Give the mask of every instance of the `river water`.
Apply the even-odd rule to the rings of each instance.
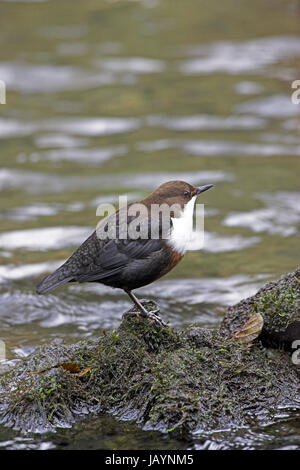
[[[193,321],[213,329],[219,325],[225,308],[254,293],[264,283],[296,268],[299,263],[300,193],[300,104],[292,103],[292,82],[300,78],[300,3],[296,0],[238,2],[210,0],[164,0],[108,1],[86,0],[75,5],[66,0],[22,1],[0,1],[0,78],[6,85],[6,104],[0,104],[0,336],[6,346],[6,358],[10,361],[27,355],[38,346],[59,337],[69,343],[85,338],[95,338],[104,329],[116,328],[124,311],[131,305],[123,292],[98,285],[68,285],[46,296],[36,296],[34,287],[42,277],[57,267],[94,229],[97,223],[96,208],[102,202],[116,202],[117,195],[127,195],[130,200],[139,200],[162,182],[173,179],[182,179],[198,185],[213,183],[215,187],[203,195],[201,202],[205,203],[205,242],[203,250],[189,252],[175,270],[161,280],[140,290],[140,294],[159,302],[164,320],[179,328]],[[180,442],[156,432],[142,431],[130,422],[119,423],[110,417],[86,418],[71,429],[45,435],[25,435],[0,427],[0,448],[11,449],[85,448],[104,449],[201,449],[300,448],[299,421],[283,412],[274,423],[258,428],[218,430],[210,436],[196,435],[188,442]]]

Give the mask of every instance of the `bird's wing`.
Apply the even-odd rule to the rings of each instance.
[[[161,216],[153,220],[148,214],[139,219],[141,232],[148,237],[135,239],[132,235],[126,238],[119,238],[119,229],[123,226],[121,222],[125,211],[121,210],[109,217],[100,224],[98,228],[102,229],[106,225],[110,227],[109,230],[114,229],[114,222],[116,226],[116,238],[107,238],[99,237],[99,233],[104,233],[97,229],[71,256],[65,263],[54,272],[45,278],[37,287],[37,292],[42,294],[52,291],[57,287],[71,281],[84,282],[103,280],[119,273],[134,260],[147,258],[163,248]],[[137,217],[127,217],[128,224],[137,221]]]
[[[154,218],[147,214],[140,218],[133,216],[127,216],[127,227],[131,225],[133,229],[138,225],[140,229],[139,233],[145,238],[134,238],[132,233],[128,234],[127,238],[120,238],[120,229],[122,226],[122,218],[125,212],[122,209],[102,222],[96,230],[78,249],[65,263],[65,275],[69,276],[72,275],[72,279],[78,282],[82,282],[100,280],[111,276],[117,274],[132,261],[149,257],[153,253],[162,249],[163,244],[162,240],[161,221],[161,217]],[[116,238],[103,238],[98,234],[103,234],[102,229],[109,226],[107,233],[111,233],[115,228]]]
[[[131,261],[139,259],[147,258],[162,248],[162,240],[129,240],[121,240],[115,239],[113,240],[108,240],[104,245],[98,255],[93,258],[87,266],[80,265],[77,273],[74,273],[74,280],[81,282],[100,280],[112,276],[121,272]]]

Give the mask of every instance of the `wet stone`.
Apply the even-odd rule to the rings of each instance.
[[[300,410],[300,371],[298,366],[292,362],[290,353],[277,348],[272,349],[266,348],[259,336],[256,340],[246,344],[231,340],[231,336],[258,306],[265,320],[262,332],[266,331],[271,337],[279,331],[285,333],[294,322],[298,322],[298,270],[276,282],[268,284],[254,296],[228,309],[220,330],[201,328],[195,324],[179,330],[168,326],[163,327],[144,318],[129,315],[122,321],[118,329],[104,332],[97,341],[85,340],[71,346],[57,341],[41,347],[0,374],[0,423],[26,433],[48,431],[72,426],[79,417],[87,414],[96,416],[108,413],[121,420],[129,420],[136,423],[143,429],[152,429],[186,438],[190,433],[274,422],[282,409],[292,415]],[[286,298],[276,297],[279,288],[281,295],[291,292],[285,313],[289,315],[288,326],[285,318],[280,330],[275,320],[281,311],[271,308],[264,296],[270,296],[274,305],[286,306]],[[238,325],[238,313],[241,317]]]
[[[286,349],[291,349],[294,341],[300,339],[300,267],[294,273],[290,273],[282,277],[277,281],[270,282],[263,286],[255,295],[243,300],[235,305],[228,308],[221,324],[221,333],[230,338],[235,337],[254,314],[258,314],[263,318],[263,323],[261,331],[257,336],[260,341],[267,346],[282,347]]]

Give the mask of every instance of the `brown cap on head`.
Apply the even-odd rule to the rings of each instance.
[[[170,206],[174,204],[178,204],[182,207],[194,197],[209,189],[214,186],[211,184],[207,185],[198,187],[192,185],[186,182],[177,180],[164,183],[156,189],[145,199],[141,201],[147,205],[154,204],[162,204],[164,203]]]

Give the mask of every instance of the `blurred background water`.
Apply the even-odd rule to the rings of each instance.
[[[0,0],[0,79],[7,83],[6,104],[0,104],[0,336],[6,342],[7,360],[15,360],[58,337],[67,342],[96,337],[104,329],[118,327],[123,312],[131,305],[123,292],[98,285],[69,285],[46,296],[36,296],[35,289],[38,280],[63,262],[97,225],[96,208],[100,202],[115,202],[118,195],[128,195],[130,200],[139,200],[162,182],[176,178],[199,184],[213,183],[216,187],[201,197],[205,207],[205,245],[202,251],[188,253],[182,263],[165,278],[140,290],[140,295],[152,298],[160,304],[164,319],[179,327],[191,322],[214,328],[218,326],[226,307],[253,293],[264,283],[296,268],[299,263],[300,193],[300,104],[292,104],[292,82],[300,77],[300,2],[296,0],[208,0],[86,0],[75,5],[72,0],[24,1]],[[233,431],[220,430],[211,436],[196,436],[189,442],[180,442],[158,433],[141,432],[132,423],[119,423],[108,417],[83,419],[71,430],[40,436],[25,436],[0,427],[0,448],[59,448],[152,449],[283,448],[300,448],[299,423],[283,412],[276,422],[260,427]]]

